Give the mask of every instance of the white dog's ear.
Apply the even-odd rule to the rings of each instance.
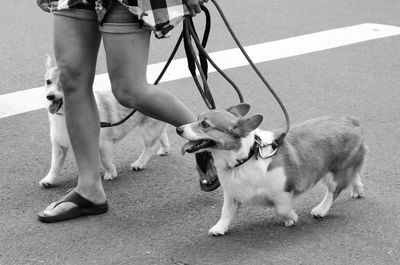
[[[246,136],[252,131],[259,127],[263,120],[263,116],[260,114],[256,114],[249,117],[239,118],[234,127],[230,130],[230,133],[235,137],[244,137]]]
[[[240,104],[233,106],[230,107],[225,110],[238,117],[242,117],[246,115],[249,111],[251,107],[251,105],[247,103],[240,103]]]
[[[50,55],[48,54],[46,54],[45,58],[46,56],[46,68],[50,68],[53,67],[53,62]]]

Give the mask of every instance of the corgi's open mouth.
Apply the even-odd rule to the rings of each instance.
[[[202,139],[200,140],[190,141],[183,145],[182,150],[181,150],[183,155],[185,152],[192,153],[202,149],[212,147],[216,145],[217,144],[214,140],[208,139]]]
[[[52,101],[48,109],[51,114],[54,114],[59,111],[60,107],[61,108],[63,104],[63,99],[61,98],[62,99],[54,100]]]

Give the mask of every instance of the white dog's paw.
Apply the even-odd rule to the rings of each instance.
[[[217,224],[218,225],[213,226],[209,231],[208,234],[212,236],[221,236],[225,234],[227,230],[227,228]]]
[[[285,223],[285,227],[289,227],[294,226],[296,222],[293,220],[286,220]]]
[[[353,198],[361,198],[363,194],[364,190],[362,185],[354,185],[352,189],[351,196]]]
[[[104,175],[104,180],[109,181],[115,179],[118,175],[115,171],[115,174],[111,172],[106,171]]]
[[[161,148],[157,151],[157,155],[160,156],[164,156],[168,155],[169,151],[169,148],[159,147]]]
[[[39,185],[40,187],[45,188],[49,188],[55,186],[56,182],[55,181],[55,177],[47,176],[46,177],[41,180],[40,179]]]
[[[144,169],[145,165],[147,164],[145,163],[139,159],[137,160],[131,164],[131,168],[132,170],[137,171]]]
[[[311,214],[312,214],[314,218],[322,218],[326,216],[328,212],[329,209],[327,210],[322,207],[318,206],[314,208],[313,208],[311,212]]]
[[[111,169],[105,169],[104,178],[104,180],[109,181],[115,179],[118,175],[116,168],[113,164]]]

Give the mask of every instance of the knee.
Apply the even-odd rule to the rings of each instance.
[[[67,97],[79,94],[85,94],[92,91],[92,86],[94,78],[94,74],[89,73],[88,71],[70,66],[63,65],[58,67],[59,69],[59,81],[61,85],[62,90],[64,94],[64,97]]]
[[[145,105],[148,97],[147,89],[137,89],[137,86],[145,86],[148,84],[134,84],[127,82],[121,81],[112,82],[112,89],[115,97],[119,103],[125,107],[129,108],[133,108],[138,110],[142,109]]]

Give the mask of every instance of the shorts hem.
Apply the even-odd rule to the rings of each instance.
[[[113,33],[122,34],[135,33],[144,32],[148,31],[148,30],[140,26],[140,24],[135,22],[136,23],[116,23],[104,22],[99,26],[99,30],[104,33]]]
[[[96,21],[97,23],[97,13],[94,11],[82,9],[66,9],[64,10],[56,10],[51,12],[55,15],[57,15],[64,16],[73,18],[91,21]]]

